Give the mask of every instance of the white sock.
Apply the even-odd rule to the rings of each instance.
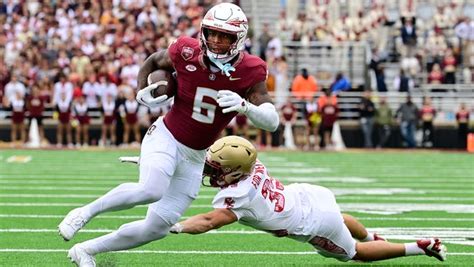
[[[359,241],[364,242],[374,241],[375,239],[373,233],[368,233],[368,235],[363,239]]]
[[[425,253],[423,249],[419,248],[416,242],[412,243],[405,243],[405,254],[406,256],[417,255],[425,255]]]

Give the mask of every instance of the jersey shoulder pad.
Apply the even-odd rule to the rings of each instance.
[[[170,57],[172,62],[175,63],[179,61],[187,61],[200,54],[199,42],[197,39],[185,36],[181,36],[170,44],[168,48],[168,53]]]

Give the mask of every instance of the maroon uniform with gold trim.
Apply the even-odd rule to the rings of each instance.
[[[233,112],[224,114],[216,102],[218,90],[232,90],[244,98],[249,89],[256,84],[266,80],[267,70],[265,62],[258,57],[244,53],[239,54],[233,65],[236,70],[228,77],[220,72],[212,72],[204,63],[204,55],[197,40],[189,37],[181,37],[168,47],[169,55],[176,71],[178,88],[174,100],[174,104],[164,119],[165,124],[174,137],[181,143],[193,149],[204,149],[210,146],[219,136],[221,132],[237,113]]]

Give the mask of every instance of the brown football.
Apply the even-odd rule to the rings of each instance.
[[[149,85],[150,84],[155,83],[159,81],[167,81],[168,85],[166,86],[162,85],[157,88],[154,92],[154,96],[156,97],[160,96],[164,94],[168,95],[168,97],[172,97],[175,95],[176,91],[176,81],[174,77],[171,72],[166,71],[162,70],[157,70],[149,74],[147,80]]]

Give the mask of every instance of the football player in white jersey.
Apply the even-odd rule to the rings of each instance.
[[[319,186],[307,184],[292,184],[285,186],[275,178],[271,177],[265,166],[257,160],[257,152],[253,145],[245,139],[237,136],[227,136],[216,141],[208,150],[203,178],[208,177],[211,186],[222,188],[213,199],[213,211],[203,214],[196,215],[172,226],[170,232],[196,234],[203,233],[238,221],[253,228],[271,233],[279,237],[285,236],[303,242],[309,242],[322,256],[335,258],[342,261],[356,260],[361,261],[373,261],[413,255],[423,255],[432,256],[441,261],[446,260],[446,248],[438,238],[423,239],[416,242],[402,244],[388,242],[374,234],[368,233],[364,226],[353,217],[349,215],[341,213],[334,195],[329,189]]]

